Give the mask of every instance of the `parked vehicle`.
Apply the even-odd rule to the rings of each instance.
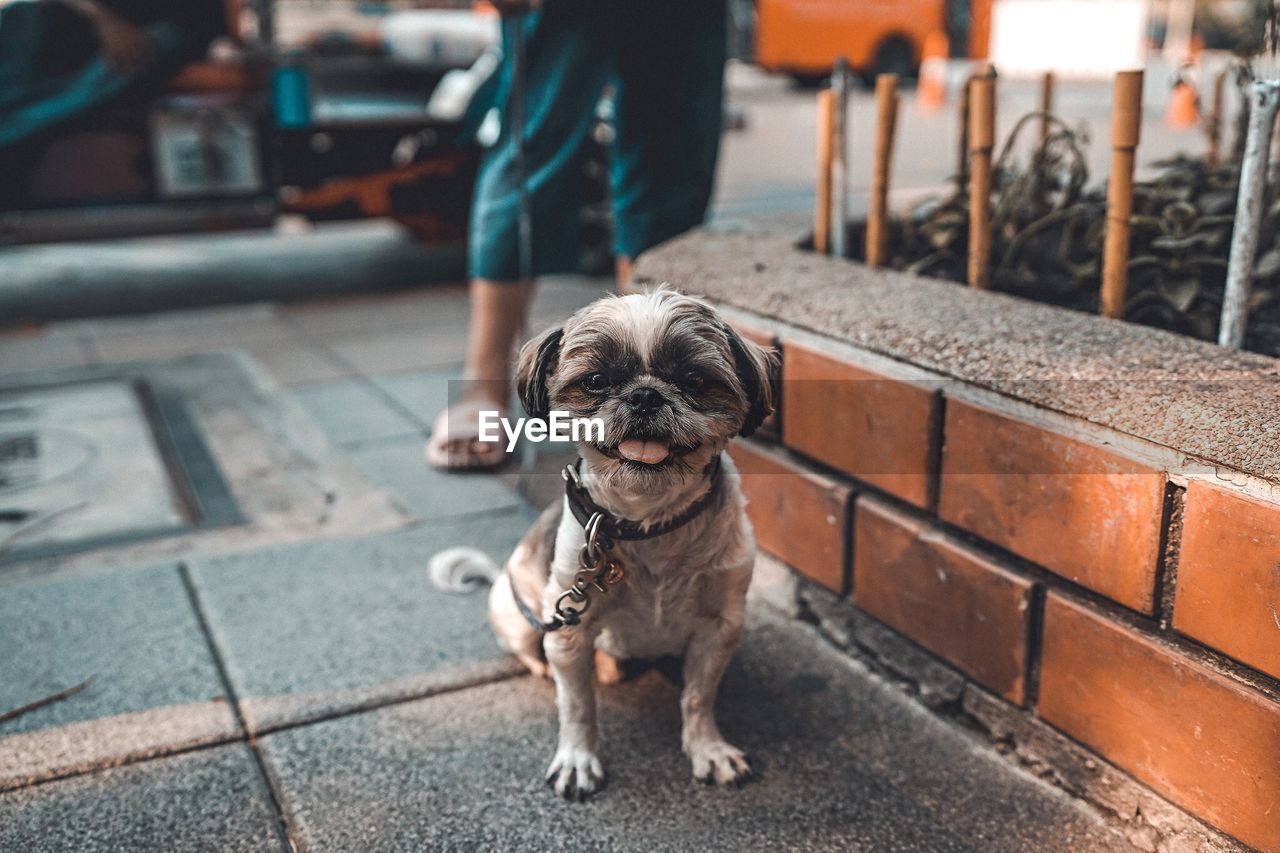
[[[952,46],[952,55],[985,56],[990,0],[766,0],[757,0],[756,62],[767,70],[789,74],[799,82],[811,85],[830,75],[837,57],[844,56],[853,69],[869,80],[879,73],[895,73],[907,78],[915,75],[920,65],[925,38],[932,32],[946,32]]]

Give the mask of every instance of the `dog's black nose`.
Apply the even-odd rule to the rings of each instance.
[[[641,387],[635,389],[626,396],[625,401],[630,409],[637,414],[651,414],[657,411],[667,402],[663,395],[655,389],[650,387]]]

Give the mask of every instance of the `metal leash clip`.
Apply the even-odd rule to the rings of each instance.
[[[603,513],[596,512],[590,517],[585,528],[586,539],[578,554],[579,570],[575,575],[574,584],[559,596],[555,604],[556,615],[566,624],[578,624],[590,605],[592,590],[607,594],[609,588],[621,582],[625,575],[621,563],[609,555],[615,543],[601,529],[604,519]],[[572,607],[565,602],[570,602],[580,606]]]

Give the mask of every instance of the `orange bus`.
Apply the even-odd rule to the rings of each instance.
[[[933,31],[948,35],[954,56],[984,57],[986,53],[990,0],[757,0],[756,41],[756,62],[764,69],[788,74],[803,82],[815,82],[831,74],[836,58],[844,55],[853,69],[868,80],[878,73],[893,72],[905,77],[914,75],[919,67],[924,40]]]

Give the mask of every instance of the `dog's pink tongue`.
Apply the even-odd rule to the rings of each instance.
[[[619,454],[627,460],[641,462],[647,464],[656,464],[661,462],[670,454],[667,444],[653,440],[630,439],[620,443],[618,447]]]

